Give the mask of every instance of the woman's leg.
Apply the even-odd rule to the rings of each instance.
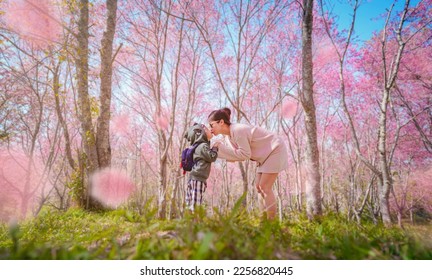
[[[272,187],[276,180],[278,175],[278,173],[258,173],[257,176],[257,190],[259,194],[260,194],[264,201],[265,210],[267,213],[267,217],[270,219],[274,219],[276,214],[276,201],[275,196],[273,192]]]
[[[258,194],[258,204],[260,212],[265,210],[265,204],[263,196],[261,190],[260,186],[260,182],[262,174],[263,173],[257,173],[256,180],[256,187]]]

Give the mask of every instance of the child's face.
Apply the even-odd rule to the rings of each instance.
[[[210,140],[212,137],[213,136],[210,130],[204,125],[202,125],[202,127],[206,134],[208,140]]]

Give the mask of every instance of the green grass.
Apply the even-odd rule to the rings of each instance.
[[[4,224],[0,226],[0,259],[181,259],[369,259],[432,259],[432,225],[411,226],[405,230],[397,228],[389,228],[365,222],[360,226],[335,215],[327,215],[316,221],[311,222],[301,215],[295,215],[283,222],[262,221],[257,217],[246,215],[237,208],[227,215],[217,214],[212,217],[207,217],[202,213],[187,216],[182,219],[166,221],[154,218],[154,212],[147,216],[141,216],[136,213],[125,210],[120,210],[98,213],[91,213],[75,209],[66,212],[46,211],[36,218],[11,227]]]

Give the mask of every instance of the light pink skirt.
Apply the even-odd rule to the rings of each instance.
[[[278,173],[284,170],[288,167],[288,155],[286,146],[284,142],[280,139],[279,140],[278,138],[279,142],[277,146],[262,164],[258,163],[257,172],[258,173]]]

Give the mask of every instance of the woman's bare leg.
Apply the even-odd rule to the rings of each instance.
[[[275,217],[277,208],[276,207],[276,201],[275,196],[273,192],[272,187],[276,180],[278,175],[278,173],[258,173],[257,176],[257,183],[256,187],[258,192],[263,199],[264,201],[265,210],[269,219],[274,219]]]
[[[265,203],[264,198],[262,194],[260,186],[260,182],[262,175],[262,173],[257,173],[256,180],[256,187],[258,194],[258,202],[259,210],[263,212],[266,208],[265,207]]]

